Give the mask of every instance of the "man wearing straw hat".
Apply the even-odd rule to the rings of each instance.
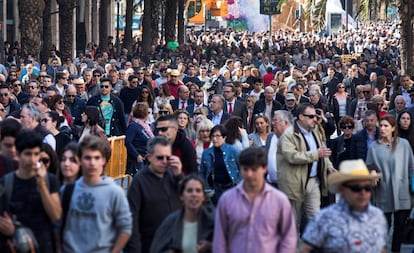
[[[301,253],[311,252],[314,248],[323,249],[323,252],[360,252],[369,253],[386,252],[387,233],[388,231],[385,217],[380,209],[371,205],[370,203],[373,181],[379,179],[379,175],[371,175],[362,159],[345,161],[340,164],[339,172],[328,175],[328,184],[329,190],[333,193],[338,193],[342,196],[338,202],[322,210],[314,218],[308,225],[302,238]]]

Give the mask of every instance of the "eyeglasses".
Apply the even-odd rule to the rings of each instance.
[[[107,88],[105,89],[109,88],[109,85],[101,85],[100,88],[102,89],[103,88]]]
[[[43,118],[41,121],[41,122],[46,123],[50,120],[49,119]]]
[[[57,104],[64,104],[64,101],[60,100],[62,101],[58,101]]]
[[[139,75],[143,75],[145,73],[143,72],[138,72],[137,74]]]
[[[196,116],[197,115],[202,115],[204,113],[199,112],[195,112],[192,114]]]
[[[311,119],[315,119],[313,118],[317,117],[317,115],[311,114],[303,114],[303,116],[305,116]]]
[[[0,97],[8,97],[9,94],[7,93],[0,93]]]
[[[167,126],[169,127],[162,127],[156,128],[157,132],[165,132],[171,127]]]
[[[167,160],[167,162],[170,158],[170,156],[155,156],[155,158],[159,161]]]
[[[352,129],[355,127],[351,125],[343,125],[342,124],[341,129]]]
[[[40,158],[39,161],[40,162],[44,164],[48,164],[50,161],[50,159],[48,158]]]
[[[29,89],[37,89],[37,86],[28,86]]]
[[[358,193],[362,191],[363,190],[365,190],[367,192],[371,192],[372,190],[373,189],[371,185],[359,186],[361,185],[350,185],[344,184],[343,186],[349,189],[353,192]]]

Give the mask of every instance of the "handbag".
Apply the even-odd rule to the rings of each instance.
[[[37,241],[31,229],[22,225],[19,221],[14,221],[13,223],[15,227],[15,232],[12,238],[6,241],[9,248],[9,251],[13,253],[33,253],[37,252],[39,246]]]

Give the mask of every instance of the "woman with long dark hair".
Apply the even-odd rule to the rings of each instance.
[[[402,138],[398,137],[398,128],[396,120],[393,116],[388,114],[380,118],[379,125],[379,131],[380,137],[371,146],[368,151],[366,163],[372,174],[381,173],[381,179],[374,182],[377,186],[374,192],[373,199],[374,204],[383,210],[390,227],[393,215],[393,223],[392,252],[400,252],[401,241],[402,237],[402,231],[405,225],[405,221],[409,214],[412,207],[411,203],[410,184],[410,178],[414,176],[414,157],[409,142]]]
[[[95,135],[104,139],[108,139],[106,137],[105,130],[100,126],[98,124],[100,121],[100,112],[97,107],[93,106],[87,106],[81,116],[82,118],[82,122],[84,125],[80,131],[79,134],[79,142],[85,137],[88,135]]]

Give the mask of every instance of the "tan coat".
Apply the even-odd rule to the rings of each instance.
[[[290,200],[303,200],[306,186],[308,179],[308,164],[319,159],[317,150],[311,151],[307,151],[305,140],[295,122],[291,128],[287,129],[285,133],[281,138],[278,144],[277,155],[277,161],[278,185],[281,191],[282,191],[287,195]],[[328,157],[320,160],[322,162],[320,175],[321,195],[326,197],[328,193],[327,182],[328,168],[333,167]],[[313,131],[313,132],[316,137],[319,147],[326,146],[324,134],[320,131],[320,127],[318,124]]]

